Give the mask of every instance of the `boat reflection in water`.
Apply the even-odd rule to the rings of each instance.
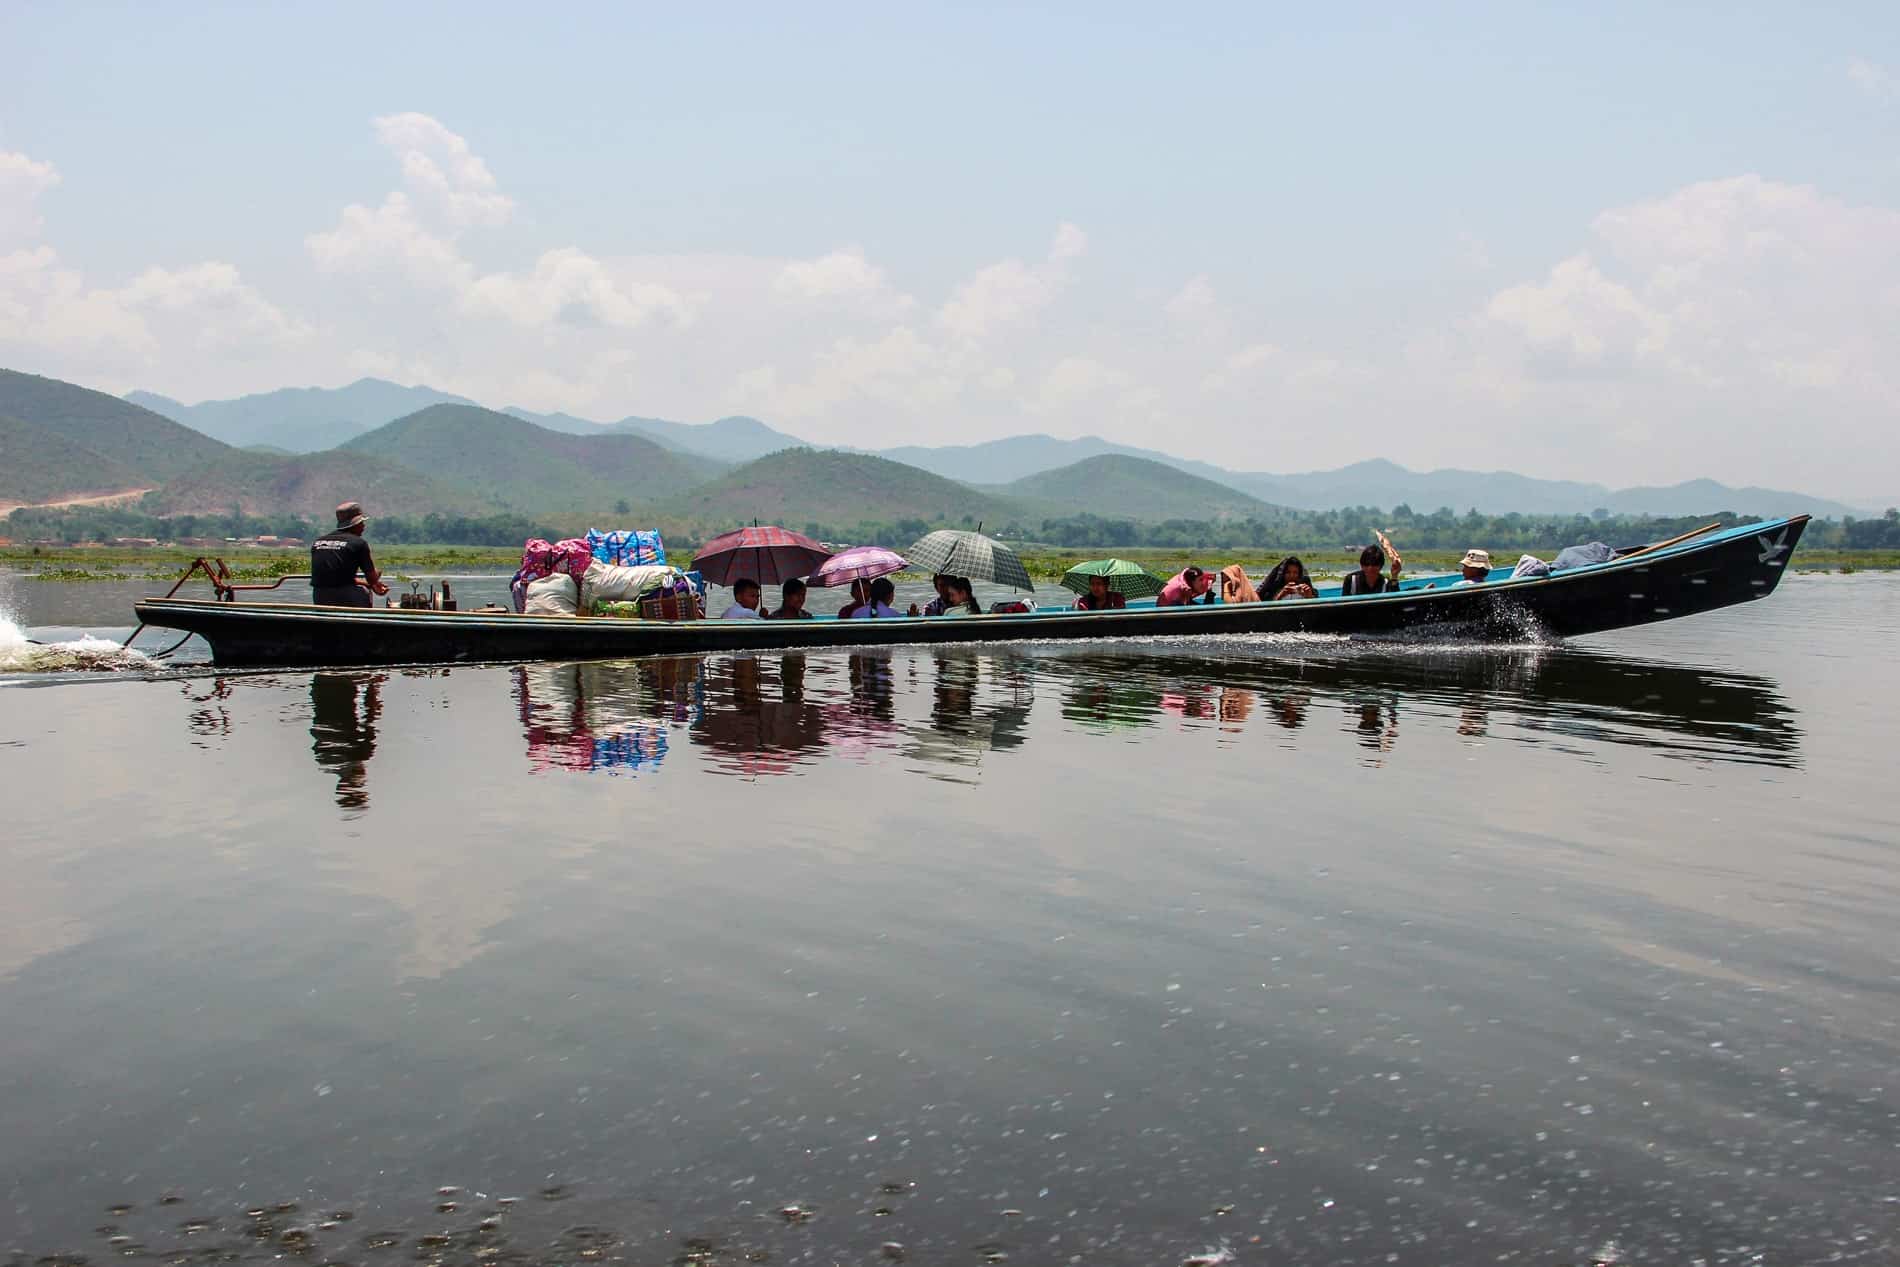
[[[658,767],[667,755],[669,724],[695,722],[700,716],[699,661],[667,658],[622,665],[592,662],[513,667],[513,692],[532,772],[559,770],[631,773]]]
[[[1222,650],[1047,647],[872,649],[843,653],[664,657],[632,661],[524,666],[509,670],[532,769],[632,773],[658,768],[674,743],[689,742],[712,771],[750,777],[789,774],[819,761],[900,758],[935,778],[967,779],[988,753],[1020,748],[1037,733],[1030,720],[1038,693],[1060,700],[1044,727],[1085,735],[1137,737],[1147,727],[1208,728],[1226,742],[1256,731],[1291,745],[1309,721],[1331,715],[1370,766],[1391,760],[1403,730],[1428,727],[1467,739],[1562,744],[1583,740],[1644,747],[1681,758],[1791,765],[1798,760],[1800,732],[1773,682],[1758,677],[1628,659],[1571,648],[1531,650],[1382,648],[1319,644],[1290,655],[1238,655]],[[313,699],[326,699],[332,742],[318,754],[344,753],[346,736],[373,743],[374,695],[350,733],[351,685],[313,686]]]
[[[378,722],[382,712],[381,688],[388,674],[314,673],[310,682],[312,752],[319,768],[336,776],[335,798],[337,806],[353,817],[368,807],[367,764],[375,752]]]

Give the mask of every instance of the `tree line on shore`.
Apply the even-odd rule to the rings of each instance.
[[[1446,507],[1424,514],[1402,504],[1388,511],[1367,507],[1281,512],[1270,518],[1144,521],[1089,515],[984,525],[985,530],[1004,539],[1072,549],[1172,548],[1274,550],[1351,549],[1372,540],[1375,529],[1387,532],[1403,547],[1460,550],[1477,545],[1497,552],[1546,550],[1597,539],[1621,546],[1665,538],[1718,519],[1729,524],[1757,517],[1727,511],[1685,516],[1552,515],[1457,513]],[[171,541],[277,536],[309,540],[330,527],[298,516],[245,514],[153,516],[131,508],[81,507],[61,509],[23,508],[9,515],[2,533],[17,542],[44,541],[70,545],[143,537]],[[413,516],[374,516],[373,538],[393,544],[517,547],[531,537],[557,538],[576,534],[583,526],[565,516],[549,520],[514,514],[479,517],[437,514]],[[1891,509],[1878,518],[1816,521],[1803,540],[1810,547],[1846,549],[1900,549],[1900,510]],[[945,524],[911,519],[787,525],[822,540],[903,547],[936,526],[973,527],[972,523]],[[598,516],[599,526],[655,526],[680,547],[691,547],[732,526],[681,520],[648,524],[636,515]]]

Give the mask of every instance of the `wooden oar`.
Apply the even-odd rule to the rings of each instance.
[[[1675,545],[1717,529],[1723,526],[1720,521],[1715,521],[1666,540],[1649,544],[1625,554],[1618,556],[1619,561],[1666,548]]]

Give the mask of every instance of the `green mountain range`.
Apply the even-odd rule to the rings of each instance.
[[[46,427],[0,415],[0,504],[50,502],[72,497],[107,494],[152,484],[150,479],[128,465],[94,451]]]
[[[34,470],[19,481],[38,490],[36,501],[155,485],[230,453],[229,447],[180,424],[116,397],[50,378],[0,368],[0,416],[52,436],[31,463]],[[16,431],[16,441],[31,435],[31,431]]]
[[[140,504],[147,513],[218,515],[238,511],[259,517],[297,516],[326,526],[336,505],[347,499],[362,501],[375,514],[425,515],[432,513],[479,515],[494,511],[479,493],[426,475],[396,463],[366,460],[364,455],[346,450],[332,450],[317,454],[278,456],[233,450],[226,458],[192,471],[146,495]]]
[[[716,479],[671,498],[660,505],[667,514],[706,523],[777,523],[792,527],[917,520],[930,524],[984,521],[997,525],[1021,509],[1012,502],[924,471],[874,456],[805,448],[778,451],[731,470]]]
[[[725,469],[722,463],[672,451],[645,437],[626,434],[574,435],[545,429],[513,416],[468,405],[441,404],[426,408],[349,441],[343,451],[365,456],[364,468],[387,462],[425,473],[433,482],[475,496],[497,512],[593,512],[610,510],[620,502],[650,504],[707,481]]]
[[[1232,488],[1149,459],[1109,453],[1022,478],[993,491],[1040,510],[1050,517],[1078,514],[1151,521],[1181,518],[1210,520],[1255,518],[1268,521],[1278,512],[1276,507]]]
[[[1530,500],[1541,483],[1508,473],[1436,472],[1421,476],[1384,461],[1303,476],[1238,476],[1217,479],[1160,455],[1095,453],[1005,483],[975,486],[874,454],[801,448],[775,450],[736,466],[633,431],[637,419],[610,428],[550,429],[518,416],[463,403],[433,403],[315,454],[234,448],[141,406],[66,382],[0,369],[0,503],[43,504],[153,488],[140,507],[148,513],[298,515],[323,521],[337,502],[353,496],[372,506],[372,514],[420,517],[428,514],[559,516],[562,522],[689,522],[695,531],[754,521],[792,526],[980,523],[1034,527],[1049,518],[1271,522],[1317,495],[1325,506],[1396,506],[1410,489],[1427,494],[1410,502],[1422,514],[1441,506],[1484,505],[1482,488],[1514,486]],[[1734,490],[1705,480],[1673,489],[1606,490],[1566,485],[1566,499],[1606,492],[1604,505],[1653,513],[1777,513],[1792,502],[1820,512],[1851,513],[1848,508],[1769,490]],[[685,430],[724,437],[734,452],[791,438],[746,418]],[[1034,453],[1066,455],[1078,451],[1069,441],[969,447],[1034,460]],[[366,380],[368,396],[412,390]]]

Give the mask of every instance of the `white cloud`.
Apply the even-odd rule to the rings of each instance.
[[[390,191],[379,206],[346,205],[335,228],[308,235],[305,248],[322,271],[357,276],[374,296],[387,300],[428,300],[400,283],[448,295],[457,316],[498,321],[547,333],[595,326],[632,331],[658,316],[682,327],[692,321],[691,301],[667,286],[629,275],[572,246],[546,251],[525,271],[481,274],[462,252],[459,241],[469,228],[498,226],[512,215],[513,201],[500,192],[487,166],[463,138],[429,116],[413,112],[374,119],[377,136],[399,161],[406,190]],[[560,397],[571,400],[572,388],[562,388]]]
[[[1086,252],[1087,236],[1080,228],[1066,222],[1059,225],[1045,263],[1035,266],[1013,258],[982,268],[956,289],[938,311],[938,324],[956,338],[973,342],[1026,323],[1053,302],[1067,278],[1066,265]]]
[[[249,359],[307,337],[310,328],[263,297],[229,262],[205,261],[176,268],[153,266],[119,287],[93,285],[50,246],[28,244],[0,256],[0,363],[29,362],[51,372],[73,372],[83,379],[107,378],[109,386],[157,364],[213,357],[223,362]],[[35,204],[39,196],[60,181],[54,165],[13,153],[0,154],[0,233],[28,243],[41,227]]]
[[[1860,57],[1854,57],[1848,61],[1846,71],[1848,78],[1867,95],[1877,101],[1890,101],[1900,98],[1900,78],[1883,67]]]
[[[1170,319],[1190,327],[1205,327],[1217,321],[1222,314],[1220,305],[1211,282],[1205,273],[1192,278],[1164,304],[1164,311]]]
[[[1022,322],[1045,306],[1053,295],[1053,286],[1041,272],[1015,260],[1007,260],[983,268],[961,285],[939,311],[938,323],[953,336],[974,340],[983,338],[995,331]]]
[[[1086,252],[1088,244],[1087,234],[1079,227],[1071,223],[1064,222],[1058,226],[1049,254],[1049,261],[1053,264],[1059,264],[1080,257]]]
[[[65,266],[50,246],[0,256],[0,345],[19,344],[58,358],[76,357],[98,363],[112,376],[159,364],[166,356],[198,353],[247,359],[307,338],[311,328],[267,300],[229,264],[212,260],[176,269],[152,267],[121,287],[90,287],[78,270]]]
[[[41,224],[37,203],[40,196],[60,182],[60,175],[51,163],[35,161],[24,153],[0,151],[0,246],[29,241],[37,237]]]
[[[294,307],[278,306],[225,261],[170,262],[101,280],[38,240],[41,206],[61,175],[50,162],[0,154],[0,359],[117,390],[138,385],[192,398],[376,373],[493,402],[612,418],[629,412],[700,419],[726,408],[756,413],[818,441],[867,445],[971,441],[1028,429],[1103,434],[1263,469],[1309,468],[1378,454],[1423,467],[1454,460],[1596,479],[1626,478],[1618,453],[1643,454],[1645,480],[1695,475],[1844,487],[1838,452],[1856,453],[1855,468],[1900,467],[1900,367],[1887,346],[1900,322],[1900,212],[1847,204],[1814,189],[1748,176],[1702,182],[1598,214],[1547,262],[1490,283],[1481,224],[1433,252],[1447,298],[1423,309],[1416,285],[1400,305],[1370,293],[1357,313],[1246,285],[1211,245],[1189,244],[1166,273],[1080,286],[1096,266],[1085,231],[1064,221],[1019,257],[972,261],[953,282],[911,295],[891,280],[908,266],[849,244],[800,258],[733,253],[666,256],[532,239],[508,193],[470,142],[424,113],[374,119],[373,135],[391,156],[386,188],[321,209],[303,246],[308,286]],[[1793,427],[1827,442],[1790,446]]]
[[[213,260],[175,270],[153,267],[113,294],[115,299],[131,310],[162,319],[168,327],[187,334],[201,350],[243,354],[276,344],[293,343],[309,336],[310,328],[265,299],[257,290],[244,282],[235,266]]]
[[[680,327],[691,323],[692,313],[689,303],[670,288],[655,283],[615,277],[607,266],[573,247],[543,253],[531,271],[521,275],[498,273],[477,279],[464,291],[462,309],[472,315],[498,317],[521,326],[575,326],[597,324],[629,331],[657,316],[664,316]]]
[[[408,194],[394,190],[375,209],[355,203],[344,208],[334,229],[307,235],[305,245],[314,262],[325,272],[357,273],[378,280],[404,279],[425,286],[462,290],[472,283],[474,271],[449,238],[434,233],[420,222]]]
[[[1637,370],[1661,356],[1667,344],[1668,320],[1646,306],[1627,286],[1608,280],[1588,257],[1578,256],[1556,265],[1545,282],[1512,287],[1494,296],[1485,310],[1489,319],[1519,335],[1524,342],[1527,368],[1556,375],[1613,373]]]
[[[1891,409],[1900,401],[1900,365],[1891,354],[1892,330],[1900,327],[1900,212],[1844,205],[1808,187],[1779,184],[1752,175],[1690,185],[1664,198],[1604,212],[1593,223],[1601,250],[1559,263],[1544,281],[1509,288],[1492,297],[1484,315],[1516,345],[1519,371],[1530,376],[1648,375],[1675,389],[1751,395],[1766,387],[1823,388]]]
[[[405,185],[421,198],[436,205],[454,226],[496,226],[506,223],[513,213],[513,201],[498,191],[495,179],[481,158],[473,154],[466,140],[432,117],[414,111],[375,118],[373,126],[380,142],[400,159]]]
[[[914,306],[914,299],[892,287],[885,270],[869,262],[861,248],[852,246],[813,259],[788,261],[774,279],[773,292],[781,298],[821,307],[853,310],[872,315],[899,315]]]
[[[87,287],[82,273],[63,265],[54,249],[44,246],[0,256],[0,348],[20,346],[64,364],[68,357],[82,363],[97,363],[118,372],[154,359],[159,342],[140,315],[123,303],[113,291]]]

